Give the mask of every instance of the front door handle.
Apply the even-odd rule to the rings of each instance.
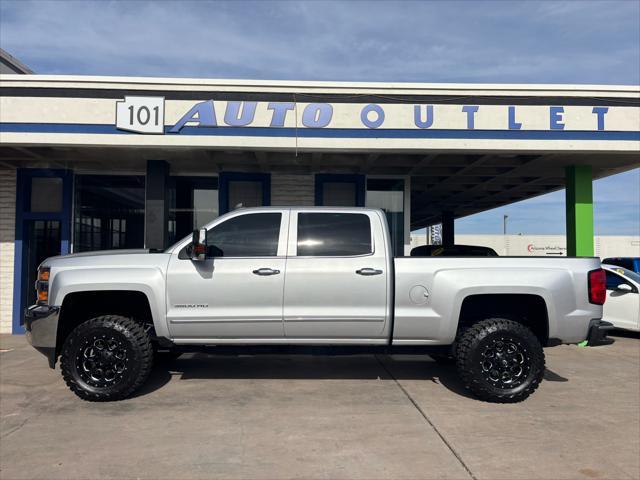
[[[276,275],[280,273],[280,270],[268,268],[258,268],[260,269],[253,270],[253,274],[257,275],[264,276]]]
[[[383,271],[378,269],[370,268],[363,268],[355,271],[356,274],[366,276],[379,275],[383,273]]]

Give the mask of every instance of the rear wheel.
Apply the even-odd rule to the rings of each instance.
[[[130,395],[147,380],[152,366],[153,349],[148,335],[141,324],[131,319],[114,315],[107,315],[94,318],[83,323],[74,329],[66,340],[62,349],[61,366],[62,375],[69,388],[82,399],[90,401],[108,401],[124,399]]]
[[[463,333],[458,342],[456,350],[456,363],[458,372],[466,387],[478,397],[487,401],[501,403],[519,402],[527,398],[538,386],[543,378],[545,367],[544,351],[537,338],[526,326],[508,319],[492,318],[477,323]]]

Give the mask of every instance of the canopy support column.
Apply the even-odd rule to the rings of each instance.
[[[454,245],[455,241],[454,239],[455,235],[454,224],[454,216],[453,212],[449,211],[444,211],[441,213],[442,231],[442,246],[449,246]]]
[[[594,232],[593,209],[592,180],[592,166],[568,166],[565,173],[566,181],[566,225],[567,247],[567,256],[594,256]]]

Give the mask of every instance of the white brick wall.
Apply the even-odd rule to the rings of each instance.
[[[15,170],[4,170],[0,169],[0,333],[12,333],[12,327],[14,256],[15,218],[16,176]]]
[[[276,206],[314,206],[315,198],[314,192],[315,188],[314,175],[278,174],[271,174],[271,205]]]

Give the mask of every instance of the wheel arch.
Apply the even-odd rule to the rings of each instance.
[[[456,337],[471,326],[483,320],[490,318],[504,318],[526,325],[533,333],[544,347],[549,343],[549,313],[546,301],[543,296],[533,293],[477,293],[466,296],[462,301],[458,318]]]
[[[152,309],[152,305],[148,296],[144,291],[131,289],[123,290],[84,290],[67,293],[62,299],[56,337],[55,358],[60,354],[62,346],[70,333],[80,324],[92,318],[104,315],[119,315],[133,319],[148,326],[149,332],[152,337],[157,337]]]

